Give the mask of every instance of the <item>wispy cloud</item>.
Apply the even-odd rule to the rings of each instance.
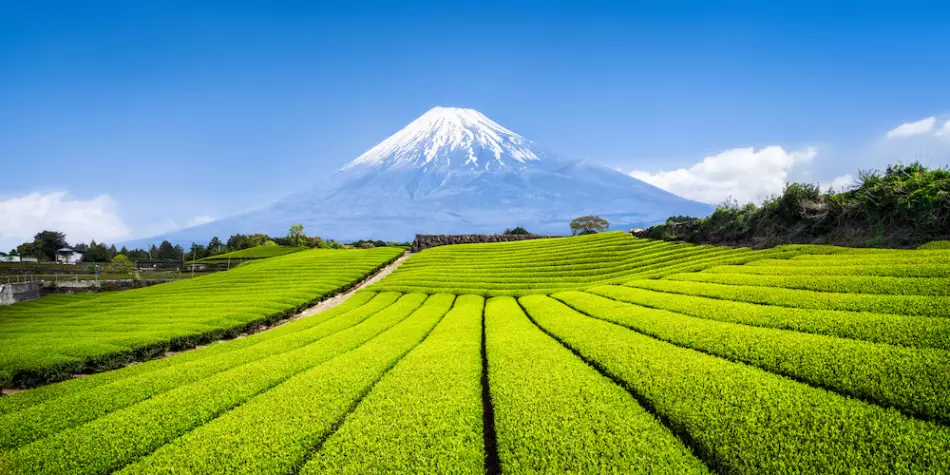
[[[940,129],[936,132],[936,136],[943,138],[950,141],[950,120],[947,120]]]
[[[892,139],[909,137],[929,133],[933,128],[937,117],[931,116],[915,122],[904,123],[887,132],[887,138]]]

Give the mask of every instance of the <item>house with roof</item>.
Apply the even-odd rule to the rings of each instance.
[[[56,251],[55,259],[57,263],[72,264],[76,264],[82,261],[84,253],[69,247],[64,247]]]

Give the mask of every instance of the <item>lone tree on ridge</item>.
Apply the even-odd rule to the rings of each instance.
[[[307,238],[304,232],[304,225],[298,223],[290,226],[287,238],[291,242],[293,246],[300,247],[304,245],[307,241]]]
[[[581,235],[592,234],[604,231],[609,228],[609,222],[606,220],[598,216],[581,216],[571,221],[570,226],[573,235]]]

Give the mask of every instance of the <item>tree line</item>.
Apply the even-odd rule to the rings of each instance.
[[[94,240],[88,243],[69,244],[64,233],[56,231],[45,230],[34,235],[33,241],[24,242],[8,253],[0,252],[0,256],[27,257],[36,258],[41,261],[54,261],[58,250],[64,248],[71,248],[83,253],[83,261],[103,263],[112,262],[117,259],[122,262],[150,260],[178,262],[195,260],[272,243],[276,245],[313,248],[327,248],[340,249],[351,247],[359,248],[408,245],[404,243],[362,240],[346,245],[334,240],[325,240],[317,236],[306,236],[302,223],[291,226],[286,236],[271,236],[262,233],[246,235],[242,234],[231,235],[225,242],[216,236],[211,238],[207,244],[192,243],[188,249],[165,240],[146,249],[128,249],[125,245],[118,249],[114,244],[98,243]]]

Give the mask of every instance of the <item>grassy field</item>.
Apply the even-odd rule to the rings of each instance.
[[[283,246],[273,244],[269,245],[261,245],[250,248],[226,253],[208,257],[195,261],[202,263],[221,263],[228,262],[229,260],[238,262],[246,260],[262,259],[286,255],[308,249],[309,248],[303,247]]]
[[[760,251],[637,240],[621,232],[601,235],[500,244],[447,246],[416,253],[394,273],[331,310],[243,338],[0,398],[0,473],[609,473],[950,473],[950,250],[881,250],[799,245]],[[94,304],[97,296],[59,296],[42,304],[47,311]],[[310,251],[244,265],[240,269],[306,256]]]
[[[102,370],[213,340],[236,335],[258,326],[279,320],[314,302],[349,287],[399,255],[400,249],[366,250],[314,250],[248,263],[230,271],[134,290],[96,294],[53,296],[0,308],[0,387],[25,386],[62,379],[73,373]]]

